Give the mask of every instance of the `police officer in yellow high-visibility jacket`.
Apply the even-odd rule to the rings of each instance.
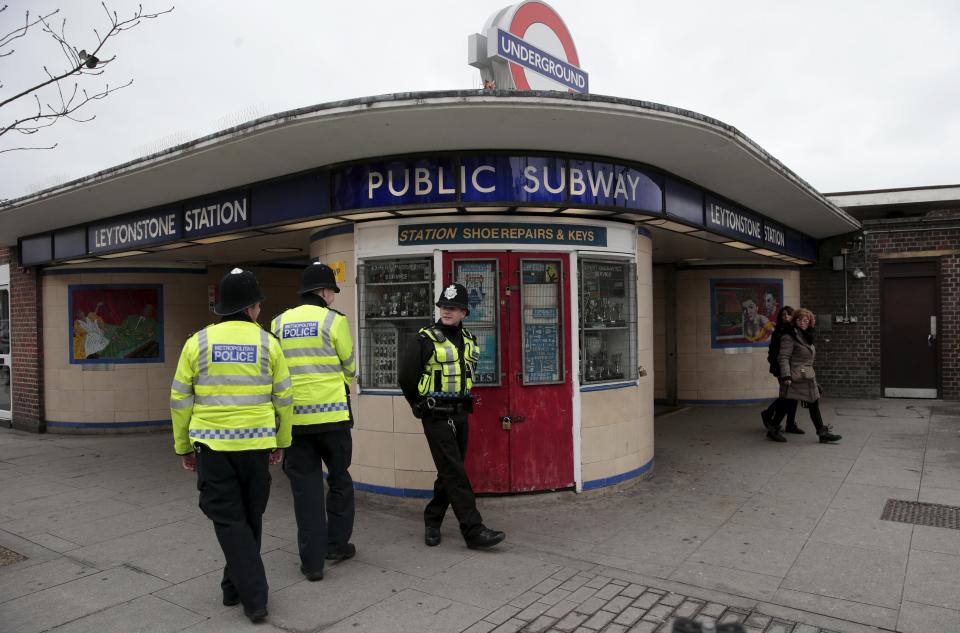
[[[476,337],[461,324],[469,314],[468,290],[457,282],[444,288],[436,304],[440,311],[440,317],[433,326],[422,328],[415,338],[411,339],[398,367],[399,384],[416,417],[421,419],[425,436],[437,470],[433,495],[424,512],[426,546],[438,546],[441,541],[441,525],[447,510],[451,506],[460,525],[460,531],[468,547],[473,549],[492,547],[505,539],[505,533],[485,526],[476,505],[475,496],[464,464],[468,443],[468,415],[473,409],[472,387],[474,374],[481,352]]]
[[[351,430],[353,423],[347,392],[356,368],[352,339],[346,317],[330,307],[339,291],[334,272],[329,266],[317,262],[304,269],[300,290],[301,305],[283,312],[272,321],[271,330],[280,341],[292,375],[294,397],[292,443],[284,458],[283,468],[290,481],[298,530],[298,544],[302,573],[311,581],[323,579],[324,560],[341,561],[354,557],[357,548],[350,542],[355,516],[353,481],[348,471],[352,456]],[[324,502],[323,463],[327,466],[329,492]]]
[[[192,335],[184,346],[172,384],[170,403],[176,453],[181,455],[184,469],[197,472],[201,509],[212,522],[226,561],[221,585],[224,605],[243,604],[244,612],[253,623],[266,618],[268,586],[260,553],[263,514],[267,504],[271,479],[268,465],[278,463],[291,440],[292,386],[287,363],[277,340],[257,324],[263,295],[253,273],[235,268],[220,281],[220,297],[214,311],[223,317],[221,322],[207,327]]]

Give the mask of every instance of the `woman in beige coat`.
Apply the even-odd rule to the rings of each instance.
[[[801,307],[794,315],[795,329],[782,337],[778,360],[780,365],[781,397],[802,402],[804,407],[808,409],[821,443],[835,442],[841,440],[841,436],[831,433],[831,426],[824,426],[819,406],[820,389],[816,379],[814,364],[816,354],[814,329],[816,318],[810,310]]]

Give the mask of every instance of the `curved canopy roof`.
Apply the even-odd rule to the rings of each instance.
[[[700,114],[654,103],[597,95],[583,95],[554,92],[509,92],[468,90],[384,95],[323,104],[272,115],[9,202],[0,212],[0,243],[15,244],[16,238],[134,211],[336,163],[399,154],[455,150],[529,150],[596,155],[644,163],[672,173],[817,239],[854,230],[860,224],[734,127]]]

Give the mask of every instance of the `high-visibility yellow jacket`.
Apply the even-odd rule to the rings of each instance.
[[[341,313],[328,307],[310,304],[304,304],[286,311],[274,318],[270,329],[280,341],[293,381],[293,426],[342,422],[351,419],[347,398],[347,389],[356,373],[356,365],[351,334],[346,317]]]
[[[292,386],[287,364],[278,341],[257,324],[249,321],[231,320],[209,326],[192,335],[184,345],[172,384],[170,402],[176,454],[193,453],[193,444],[199,442],[214,450],[227,451],[285,448],[291,444]]]
[[[473,384],[473,374],[480,357],[480,348],[474,335],[467,328],[461,328],[464,346],[462,358],[458,348],[435,326],[420,329],[420,333],[433,342],[434,352],[424,367],[418,387],[419,394],[424,397],[447,398],[460,398],[469,397]]]

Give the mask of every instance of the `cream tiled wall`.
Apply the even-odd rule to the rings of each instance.
[[[581,392],[581,443],[582,481],[586,483],[630,472],[650,462],[654,455],[653,432],[653,403],[655,379],[654,362],[655,334],[654,302],[655,272],[652,266],[652,241],[644,235],[638,235],[637,242],[638,365],[644,368],[648,375],[639,377],[637,387]]]
[[[691,401],[702,400],[757,400],[774,397],[776,393],[776,381],[769,373],[766,359],[767,347],[720,349],[711,349],[711,313],[710,280],[724,278],[783,278],[784,304],[799,307],[800,293],[799,270],[749,269],[726,270],[708,269],[677,271],[677,307],[678,399]]]
[[[183,344],[192,332],[216,320],[207,305],[208,285],[216,284],[229,267],[212,267],[203,274],[171,273],[122,272],[114,268],[102,273],[88,269],[77,274],[47,274],[42,281],[43,307],[44,399],[46,420],[56,422],[97,423],[161,422],[169,420],[169,389]],[[85,365],[68,363],[70,349],[69,330],[71,318],[68,308],[68,286],[77,284],[163,284],[164,362]],[[267,296],[261,318],[263,324],[274,314],[297,302],[295,292],[300,272],[285,269],[253,268]],[[49,426],[52,433],[61,429]]]

